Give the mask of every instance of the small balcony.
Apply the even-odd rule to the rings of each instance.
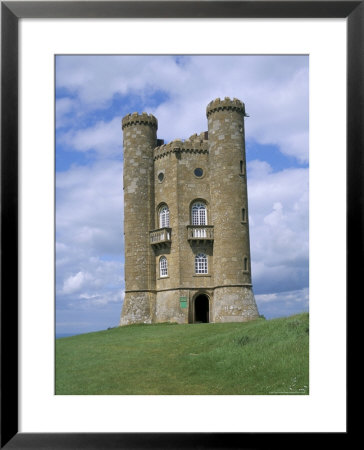
[[[171,228],[170,228],[164,227],[166,228],[161,228],[156,230],[150,231],[150,243],[152,246],[161,247],[166,245],[170,245],[171,241]]]
[[[204,242],[213,242],[214,238],[214,229],[213,225],[188,225],[187,228],[187,237],[188,241],[197,242],[201,241]]]

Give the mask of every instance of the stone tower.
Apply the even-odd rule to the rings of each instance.
[[[257,319],[258,313],[252,289],[249,232],[244,126],[245,107],[241,100],[226,98],[224,100],[216,99],[207,106],[208,131],[193,135],[187,141],[175,140],[165,145],[163,141],[157,140],[157,119],[152,115],[135,113],[125,116],[122,121],[124,140],[124,223],[125,245],[125,297],[120,324],[168,322],[186,323],[207,322],[240,322]]]
[[[155,295],[155,258],[149,240],[149,232],[154,226],[154,172],[153,151],[157,143],[157,121],[154,116],[145,113],[141,114],[134,113],[125,117],[122,121],[124,156],[124,210],[125,214],[124,223],[125,247],[125,294],[121,324],[136,323],[151,323],[154,315]]]

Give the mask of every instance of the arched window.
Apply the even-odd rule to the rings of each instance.
[[[206,205],[202,202],[195,202],[192,206],[192,225],[207,225],[207,214]]]
[[[167,277],[168,275],[168,267],[167,258],[164,256],[162,256],[159,261],[160,269],[160,277]]]
[[[159,213],[159,227],[162,228],[169,227],[169,209],[167,205],[164,205],[160,208]]]
[[[208,268],[207,255],[203,253],[200,253],[195,256],[195,273],[198,274],[207,274],[208,272]]]

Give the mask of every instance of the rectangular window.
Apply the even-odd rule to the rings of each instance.
[[[242,221],[245,222],[246,220],[246,211],[244,207],[242,210]]]
[[[161,257],[160,262],[160,277],[167,277],[168,275],[167,259],[165,257]]]
[[[192,225],[207,225],[206,205],[200,202],[199,203],[195,203],[192,207]]]
[[[204,209],[200,209],[200,216],[199,225],[206,225],[206,210]]]
[[[199,224],[198,211],[199,210],[194,209],[192,212],[192,223],[193,225],[197,225]]]
[[[195,257],[195,273],[198,274],[206,274],[208,273],[207,256],[204,254],[200,254]]]

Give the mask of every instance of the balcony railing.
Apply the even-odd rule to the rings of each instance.
[[[169,228],[165,227],[165,228],[158,229],[156,230],[150,231],[150,244],[152,245],[159,246],[166,245],[171,243],[171,228]]]
[[[187,239],[190,241],[213,241],[214,239],[214,229],[213,225],[191,225],[187,226]]]

